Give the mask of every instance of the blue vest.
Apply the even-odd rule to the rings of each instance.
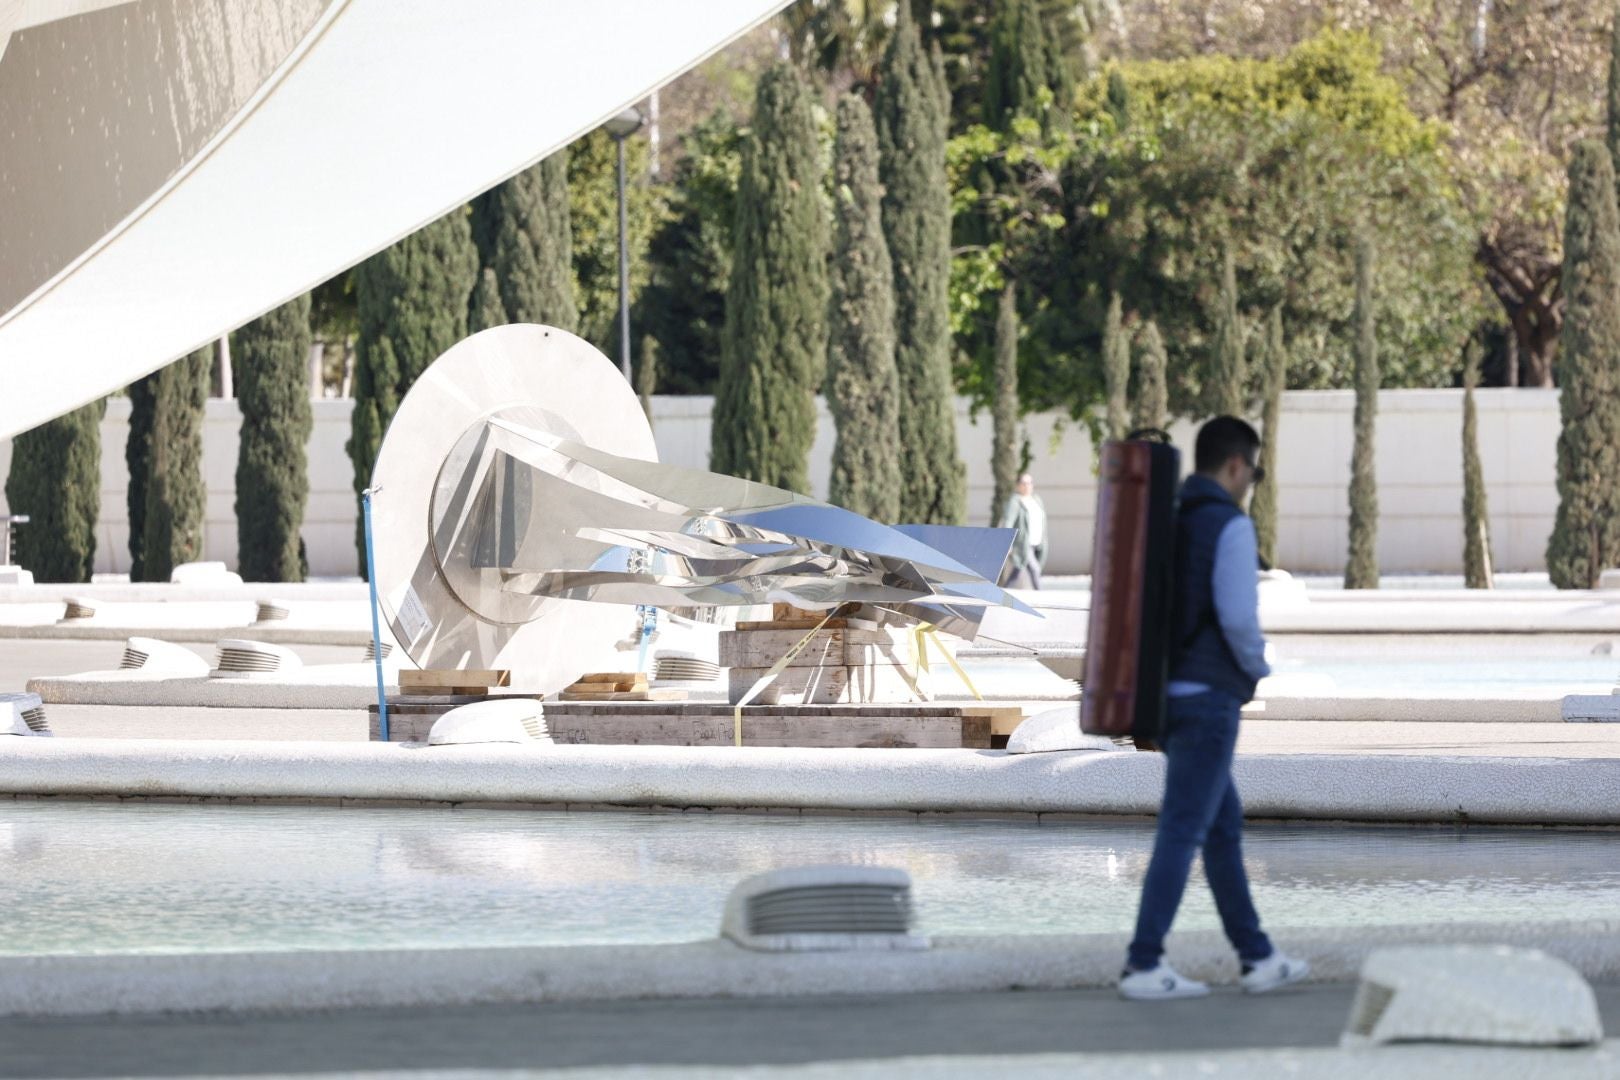
[[[1176,533],[1172,628],[1169,680],[1202,683],[1247,703],[1253,699],[1256,683],[1238,663],[1221,630],[1215,608],[1212,578],[1219,537],[1227,524],[1244,513],[1214,480],[1194,473],[1185,480],[1181,488]]]

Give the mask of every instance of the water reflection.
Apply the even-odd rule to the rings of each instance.
[[[177,806],[15,802],[0,817],[0,874],[10,901],[0,953],[118,952],[678,941],[712,936],[726,892],[742,876],[789,864],[845,862],[902,866],[914,876],[920,925],[930,933],[1071,933],[1127,930],[1152,844],[1148,824],[887,818]],[[1620,865],[1609,833],[1253,827],[1247,835],[1248,860],[1261,912],[1272,926],[1609,917],[1620,908]],[[1181,927],[1218,925],[1206,891],[1195,881]]]

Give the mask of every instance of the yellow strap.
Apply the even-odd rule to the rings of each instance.
[[[982,696],[957,660],[943,643],[939,641],[937,627],[927,622],[916,625],[913,631],[913,646],[917,672],[926,675],[930,672],[927,644],[931,639],[964,685],[976,700],[983,701]],[[922,699],[916,672],[909,680],[911,688],[918,698]]]
[[[791,647],[749,690],[734,707],[734,746],[742,747],[742,710],[780,674],[827,623],[839,608],[835,607],[830,609],[820,622]]]

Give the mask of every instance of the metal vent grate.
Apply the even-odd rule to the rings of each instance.
[[[749,933],[754,935],[827,934],[905,934],[910,930],[912,911],[909,888],[889,885],[832,884],[787,888],[751,896],[748,901],[747,922]]]
[[[22,711],[23,719],[29,730],[37,734],[49,734],[50,732],[43,707],[33,707]]]
[[[1364,1037],[1370,1036],[1396,995],[1394,989],[1375,982],[1362,981],[1353,1004],[1347,1030],[1351,1034]]]
[[[675,656],[658,656],[655,660],[654,679],[661,681],[685,681],[708,682],[718,681],[721,673],[719,665],[713,662],[693,657]]]
[[[281,666],[281,657],[275,654],[221,645],[215,669],[224,672],[243,672],[254,673],[279,671]]]
[[[257,602],[256,622],[262,622],[286,620],[289,616],[289,609],[283,604],[276,601],[262,600]]]
[[[96,607],[89,601],[81,599],[70,598],[65,601],[64,619],[77,619],[94,617]]]
[[[144,667],[150,658],[149,654],[132,646],[126,645],[119,667],[123,669],[138,669]]]
[[[370,641],[365,645],[364,661],[372,661],[376,659],[376,641]],[[388,658],[393,650],[393,645],[385,641],[382,645],[382,656],[384,659]]]
[[[522,727],[531,739],[540,740],[549,740],[549,732],[542,718],[537,715],[525,717],[522,722]]]

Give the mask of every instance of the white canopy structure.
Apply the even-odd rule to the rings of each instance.
[[[0,0],[0,438],[5,438],[124,386],[332,276],[587,132],[785,6],[783,0],[30,0]]]

